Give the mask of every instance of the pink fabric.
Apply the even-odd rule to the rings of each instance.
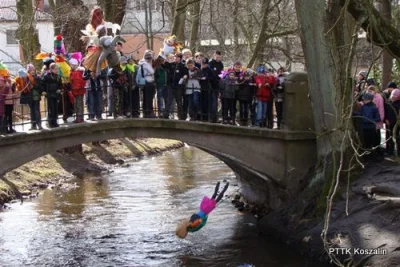
[[[207,216],[214,208],[215,210],[216,205],[216,201],[213,199],[211,199],[206,196],[205,196],[202,201],[200,205],[200,210],[204,212]]]
[[[385,116],[384,107],[384,100],[381,94],[377,93],[374,96],[373,102],[374,102],[378,109],[381,120],[381,121],[376,124],[378,130],[383,128],[383,120]]]
[[[13,94],[12,89],[11,91],[9,87],[8,89],[8,92],[6,96],[5,103],[7,105],[14,105],[14,104],[16,101],[17,95],[15,94]]]
[[[6,96],[8,94],[9,88],[5,88],[5,90],[1,92],[0,93],[0,117],[4,115],[4,108]]]

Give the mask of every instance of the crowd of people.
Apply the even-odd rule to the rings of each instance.
[[[396,153],[400,157],[400,127],[397,126],[398,117],[400,110],[400,90],[395,82],[391,81],[382,92],[380,91],[374,79],[368,77],[367,71],[361,71],[358,75],[355,88],[354,123],[358,135],[362,141],[364,150],[372,153],[365,155],[372,160],[381,159],[384,155],[391,156],[395,154],[395,143],[397,144]],[[382,132],[386,133],[384,138],[385,150],[382,141]]]
[[[70,117],[74,117],[74,123],[84,123],[85,105],[88,112],[87,120],[101,120],[107,116],[118,118],[157,118],[170,119],[177,115],[177,119],[246,126],[274,127],[273,108],[275,106],[277,118],[277,128],[281,128],[283,116],[283,84],[286,73],[282,67],[276,73],[262,64],[255,69],[244,68],[240,62],[236,62],[230,67],[224,67],[221,52],[216,51],[211,60],[201,53],[196,53],[193,57],[190,50],[186,49],[174,55],[170,55],[165,59],[148,50],[138,62],[124,55],[118,47],[120,71],[106,67],[99,73],[95,73],[86,68],[75,58],[68,59],[68,63],[71,69],[67,83],[63,82],[57,62],[51,58],[43,60],[43,69],[38,72],[32,63],[20,70],[14,80],[0,75],[0,108],[1,128],[3,133],[15,133],[12,120],[13,105],[18,101],[22,104],[29,105],[31,113],[31,130],[42,130],[42,123],[40,107],[41,95],[45,96],[47,109],[47,122],[49,128],[59,127],[58,118],[61,114],[65,122]],[[122,43],[117,44],[122,48]]]

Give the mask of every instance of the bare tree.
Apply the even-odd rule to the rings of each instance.
[[[21,60],[24,65],[29,62],[33,62],[34,57],[40,50],[40,45],[36,28],[35,18],[36,12],[33,7],[31,0],[21,0],[17,2],[17,8],[18,28],[16,34],[18,40],[22,51]]]

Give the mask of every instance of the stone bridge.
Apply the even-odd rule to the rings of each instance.
[[[128,137],[134,138],[138,137],[161,138],[179,140],[210,153],[225,162],[236,174],[241,184],[242,192],[249,201],[263,203],[271,208],[276,209],[292,195],[300,191],[307,183],[307,173],[316,164],[316,146],[315,135],[307,129],[309,123],[297,113],[298,118],[302,118],[302,124],[297,120],[287,120],[286,128],[294,128],[298,124],[305,129],[297,131],[288,129],[276,130],[231,126],[207,123],[157,119],[128,119],[103,121],[70,125],[54,129],[37,132],[22,133],[0,137],[0,176],[34,159],[67,147],[89,142]],[[286,102],[293,107],[299,106],[304,109],[304,105],[300,98],[290,100],[290,96]]]

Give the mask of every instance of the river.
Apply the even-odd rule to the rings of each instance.
[[[304,266],[319,266],[309,264],[304,258],[275,241],[258,235],[255,225],[255,217],[237,212],[228,199],[224,200],[210,215],[206,226],[198,232],[192,233],[183,241],[174,236],[175,228],[179,221],[197,211],[199,203],[204,195],[211,195],[217,181],[227,180],[232,184],[227,193],[234,193],[238,188],[232,171],[223,163],[214,157],[195,148],[186,147],[181,149],[165,153],[159,156],[146,158],[133,163],[129,167],[116,169],[112,173],[99,177],[94,177],[76,181],[77,187],[66,192],[47,189],[38,198],[23,204],[13,203],[10,209],[0,214],[0,266],[133,266],[186,266],[190,267],[205,266],[238,266],[244,263],[258,267],[275,266],[291,267]]]

